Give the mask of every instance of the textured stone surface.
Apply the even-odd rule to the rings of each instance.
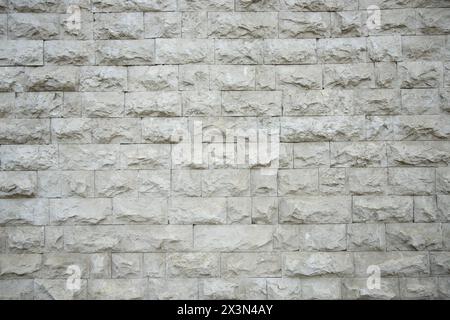
[[[189,299],[450,299],[450,3],[446,0],[0,0],[0,299]],[[81,282],[78,290],[68,290],[66,283],[79,269]],[[367,280],[381,270],[380,288],[370,289]],[[380,12],[366,9],[375,5]]]

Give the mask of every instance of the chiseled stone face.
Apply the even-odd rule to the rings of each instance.
[[[450,0],[0,0],[0,300],[7,299],[179,299],[288,300],[311,299],[450,299]]]

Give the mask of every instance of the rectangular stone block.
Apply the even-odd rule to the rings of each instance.
[[[277,35],[277,26],[278,24],[277,13],[273,12],[250,13],[242,12],[211,12],[208,16],[208,29],[209,31],[208,36],[211,38],[275,38]]]
[[[300,65],[296,66],[276,66],[276,88],[281,90],[290,89],[322,89],[322,67],[319,65]]]
[[[319,39],[317,46],[317,50],[318,60],[323,63],[337,64],[344,63],[353,63],[366,62],[367,58],[366,38],[343,38],[341,39]]]
[[[314,194],[318,192],[318,169],[286,169],[284,170],[278,170],[278,195],[283,196],[294,196],[303,195]]]
[[[235,300],[241,300],[264,299],[267,297],[267,288],[266,279],[258,278],[242,278],[244,279],[234,278],[225,279],[221,278],[214,278],[210,279],[204,279],[199,282],[199,299],[203,299],[214,300],[218,299]]]
[[[166,144],[129,144],[127,145],[120,145],[119,150],[119,156],[120,160],[119,167],[122,169],[169,169],[171,160],[170,145]]]
[[[405,141],[403,142],[389,142],[387,145],[387,154],[389,166],[399,166],[432,167],[447,166],[450,161],[450,143],[443,141],[427,141],[426,146],[423,142],[411,141]]]
[[[150,116],[161,116],[166,117],[177,116],[181,116],[182,104],[181,95],[175,91],[168,91],[166,92],[134,92],[126,93],[125,98],[125,114],[129,116],[139,117]]]
[[[281,100],[282,102],[282,92],[278,91],[227,91],[222,93],[222,110],[225,115],[236,116],[280,116],[282,111]]]
[[[155,60],[155,44],[154,40],[106,40],[102,41],[97,41],[95,49],[95,60],[97,65],[145,65],[152,64]]]
[[[156,39],[156,63],[161,64],[181,64],[200,63],[209,64],[214,62],[214,41],[206,39]]]
[[[413,198],[406,196],[357,196],[353,198],[353,222],[412,222],[413,218]]]
[[[434,193],[435,189],[435,170],[431,168],[389,168],[388,173],[388,177],[389,191],[391,194],[404,195],[428,195]]]
[[[281,127],[281,133],[280,138],[282,142],[303,142],[326,141],[339,141],[360,140],[364,135],[362,128],[363,117],[358,116],[346,117],[300,117],[296,118],[292,117],[284,117],[280,119]]]
[[[145,12],[144,15],[144,38],[179,38],[181,35],[181,13],[177,12]]]
[[[50,223],[55,224],[75,225],[82,224],[89,224],[110,223],[112,220],[112,203],[110,199],[103,199],[98,198],[94,199],[50,199]]]
[[[178,90],[178,70],[177,66],[167,66],[163,65],[161,66],[153,66],[131,67],[128,68],[128,82],[129,80],[128,87],[130,91],[148,91],[171,90]]]
[[[91,121],[92,128],[92,137],[93,143],[104,144],[131,143],[137,143],[141,142],[141,125],[140,119],[126,118],[121,119],[119,118],[111,118],[109,119],[96,119]]]
[[[94,26],[93,24],[94,39],[140,39],[143,37],[144,25],[144,16],[142,12],[128,12],[124,13],[98,13],[94,14]]]
[[[272,233],[273,227],[268,225],[250,225],[208,226],[196,225],[198,226],[194,226],[194,246],[196,250],[203,251],[266,251],[272,247]]]
[[[386,193],[388,181],[387,171],[383,168],[351,168],[347,170],[349,189],[350,193],[357,195],[367,195],[371,194],[373,195],[377,194],[381,195]]]
[[[323,224],[321,225],[299,225],[300,251],[345,251],[347,248],[346,224]]]
[[[194,252],[196,253],[171,253],[167,254],[167,268],[168,276],[173,277],[185,277],[189,278],[202,277],[218,277],[220,273],[220,255],[217,253]]]
[[[349,251],[383,251],[386,249],[385,228],[385,224],[365,223],[352,223],[347,226],[347,242]]]
[[[280,277],[282,268],[281,263],[281,254],[277,253],[269,253],[262,252],[258,253],[221,253],[221,274],[226,277]]]
[[[331,196],[323,197],[306,196],[302,197],[282,198],[279,199],[279,205],[280,223],[316,224],[317,223],[345,223],[350,221],[351,217],[351,198],[342,196]]]
[[[140,300],[146,298],[147,283],[147,279],[95,279],[89,281],[88,286],[88,298],[94,300],[116,300],[121,299]]]
[[[0,279],[21,278],[32,278],[38,274],[41,268],[42,258],[40,254],[0,254]]]
[[[182,91],[182,106],[183,116],[219,116],[221,113],[222,104],[221,97],[221,91]]]
[[[438,250],[442,249],[442,241],[441,226],[436,223],[410,223],[406,224],[402,223],[403,224],[386,224],[386,232],[387,250],[393,251],[398,250],[424,251],[425,250]]]
[[[0,199],[5,198],[24,198],[35,197],[37,194],[37,176],[35,172],[17,171],[0,171]]]
[[[26,68],[26,81],[25,86],[28,91],[78,91],[80,79],[80,68],[73,66],[43,66],[41,67],[32,68],[30,67]]]
[[[80,72],[80,91],[114,91],[121,92],[127,90],[127,70],[125,67],[107,66],[90,66],[86,67],[81,67]]]
[[[314,64],[317,62],[316,47],[316,40],[284,39],[274,39],[272,40],[264,40],[263,50],[264,60],[264,64]]]
[[[215,90],[255,90],[255,66],[248,66],[228,65],[226,66],[211,66],[210,71],[210,89]]]
[[[178,226],[174,225],[168,226],[144,225],[138,226],[124,225],[110,226],[107,225],[103,226],[66,226],[64,230],[64,247],[67,252],[72,252],[91,253],[108,251],[117,252],[155,252],[178,251],[185,251],[192,250],[193,233],[192,226]]]
[[[427,276],[430,272],[430,267],[428,259],[428,253],[420,252],[360,252],[354,253],[355,270],[355,274],[366,277],[368,273],[368,267],[372,265],[378,266],[380,268],[381,276]]]
[[[63,102],[63,93],[59,92],[28,92],[24,93],[17,93],[15,101],[15,106],[10,110],[14,113],[16,118],[56,118],[62,116]]]
[[[5,246],[9,253],[42,253],[44,250],[45,235],[44,231],[44,227],[32,226],[19,226],[15,227],[4,227]]]
[[[101,0],[92,0],[92,8],[93,12],[112,12],[135,11],[172,11],[176,9],[176,0],[166,0],[162,2],[158,0],[141,0],[137,2],[124,2],[120,0],[109,0],[105,1]]]
[[[215,48],[215,64],[262,64],[264,58],[263,45],[263,41],[258,39],[255,40],[251,39],[216,39],[214,44]]]
[[[168,220],[170,224],[225,224],[227,215],[226,198],[201,198],[193,197],[191,198],[171,198],[169,206]]]
[[[44,13],[10,13],[8,19],[8,39],[19,39],[42,40],[58,39],[60,31],[59,16],[58,14]]]
[[[21,41],[10,40],[6,41],[0,41],[0,65],[3,66],[17,65],[30,66],[38,66],[43,64],[43,41]]]
[[[386,146],[384,143],[372,142],[331,142],[330,147],[331,167],[387,167],[386,150]]]
[[[95,43],[92,41],[87,41],[67,40],[65,41],[45,41],[44,52],[44,59],[46,64],[53,65],[93,65],[96,61],[94,51],[95,53]]]
[[[279,38],[325,38],[330,36],[330,26],[331,20],[329,12],[279,12]]]
[[[352,275],[354,271],[352,254],[345,252],[331,252],[327,253],[325,252],[309,253],[303,252],[299,253],[295,252],[296,253],[283,253],[283,271],[285,275],[293,277],[298,276],[323,276],[328,275],[347,276]]]
[[[37,170],[56,169],[58,166],[58,150],[56,146],[52,145],[2,145],[0,148],[0,156],[1,160],[0,167],[3,170]]]
[[[199,289],[198,279],[149,279],[148,284],[148,299],[155,300],[177,300],[181,299],[188,300],[193,300],[198,299],[198,293]]]
[[[72,145],[68,144],[59,146],[59,160],[60,168],[64,170],[101,170],[117,168],[119,164],[119,145],[94,145],[96,144],[82,145],[74,144]]]
[[[0,214],[0,225],[21,225],[25,224],[36,225],[44,225],[48,223],[49,215],[49,204],[47,199],[1,199]]]
[[[352,88],[374,88],[375,86],[374,79],[375,81],[374,73],[374,69],[372,64],[358,63],[360,64],[352,64],[342,65],[338,64],[332,65],[324,65],[323,70],[324,77],[323,82],[324,88],[339,88],[343,89]]]
[[[101,117],[110,118],[121,117],[124,113],[124,93],[120,92],[82,92],[79,97],[80,101],[78,103],[81,107],[81,112],[85,117],[92,118],[103,118]]]
[[[442,63],[433,61],[416,61],[414,62],[403,62],[399,63],[398,67],[398,71],[400,79],[401,88],[435,88],[440,87],[443,81],[443,68]]]

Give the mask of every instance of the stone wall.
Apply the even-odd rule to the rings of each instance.
[[[0,0],[0,298],[47,299],[178,299],[298,299],[413,298],[450,298],[450,30],[450,0],[201,0]],[[251,134],[265,132],[278,154],[253,159]]]

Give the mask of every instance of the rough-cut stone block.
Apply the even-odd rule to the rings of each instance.
[[[132,144],[128,145],[120,145],[120,168],[125,169],[170,169],[170,145],[158,144],[153,145],[147,144]]]
[[[316,49],[316,40],[302,40],[274,39],[272,40],[264,40],[263,52],[265,64],[313,64],[317,62]]]
[[[351,63],[366,62],[367,51],[366,46],[366,42],[365,38],[344,38],[340,39],[319,39],[317,46],[318,46],[317,51],[319,61],[323,63],[338,63]]]
[[[442,247],[442,241],[441,228],[439,224],[431,223],[411,223],[405,224],[387,224],[386,229],[386,233],[387,249],[391,251],[400,250],[416,250],[420,251],[427,250],[440,250]]]
[[[41,40],[58,39],[59,35],[59,15],[55,14],[39,13],[41,14],[29,13],[11,13],[8,17],[8,34],[10,39],[28,39]]]
[[[364,142],[354,142],[350,143],[346,142],[330,142],[331,164],[332,167],[384,167],[387,165],[386,152],[386,147],[384,143]]]
[[[88,298],[95,300],[117,300],[121,299],[134,300],[140,300],[146,298],[147,283],[147,279],[95,279],[89,281],[88,286]]]
[[[277,277],[281,276],[281,255],[278,253],[225,253],[221,255],[221,271],[223,276],[228,277]]]
[[[100,118],[104,117],[107,118],[111,117],[113,118],[122,116],[124,111],[124,93],[120,92],[82,92],[81,95],[79,104],[81,105],[81,111],[85,117],[92,118]]]
[[[130,12],[128,13],[98,13],[94,15],[94,26],[93,24],[94,39],[139,39],[143,37],[144,23],[143,12]]]
[[[278,91],[230,91],[222,93],[222,109],[224,114],[232,116],[277,116],[281,115],[281,109],[282,93]]]
[[[313,142],[309,143],[298,143],[294,144],[294,168],[313,167],[329,167],[330,163],[330,158],[329,143],[325,142]]]
[[[388,175],[389,192],[392,194],[403,195],[428,195],[434,193],[435,189],[435,170],[431,168],[389,168]]]
[[[165,92],[133,92],[125,94],[125,114],[132,116],[164,116],[168,117],[173,116],[181,116],[181,97],[179,93],[174,91],[169,91]]]
[[[49,120],[47,119],[38,120],[32,119],[25,119],[21,120],[11,119],[8,120],[4,119],[0,119],[0,144],[49,144],[50,138],[50,133]]]
[[[169,224],[226,224],[226,198],[199,198],[193,197],[191,198],[171,198],[169,205]]]
[[[237,39],[216,39],[215,42],[215,60],[216,64],[262,64],[264,56],[263,47],[263,40]]]
[[[63,201],[60,199],[54,199],[50,200],[50,222],[53,224],[94,224],[110,222],[112,214],[112,207],[110,199],[66,199]]]
[[[382,168],[352,168],[347,170],[348,176],[348,180],[350,194],[351,193],[355,195],[380,194],[384,194],[386,192],[387,184],[387,173],[386,169]]]
[[[247,170],[230,170],[218,169],[216,170],[208,170],[203,172],[202,183],[202,192],[203,196],[245,196],[250,194],[250,172]]]
[[[366,276],[371,272],[369,266],[375,265],[380,268],[381,276],[404,276],[429,275],[429,265],[428,254],[423,252],[360,252],[354,253],[355,271],[355,275]]]
[[[279,12],[279,34],[280,38],[322,38],[329,37],[331,20],[329,12]]]
[[[280,223],[304,223],[308,224],[323,223],[345,223],[350,221],[351,211],[351,198],[349,197],[333,196],[323,197],[303,196],[305,197],[280,198],[279,207]]]
[[[235,300],[240,300],[265,299],[267,296],[267,287],[266,280],[261,278],[229,278],[225,279],[221,278],[214,278],[212,279],[205,279],[200,281],[199,286],[199,299],[218,300],[216,299]]]
[[[293,169],[291,170],[278,170],[278,194],[281,196],[294,196],[312,194],[316,193],[318,190],[318,169]]]
[[[303,252],[299,253],[287,253],[283,254],[283,271],[286,276],[313,276],[336,275],[352,275],[354,270],[353,263],[353,259],[351,254],[346,252],[331,252],[327,253],[325,252],[309,253]]]
[[[59,158],[60,168],[66,170],[102,170],[116,168],[118,167],[119,159],[119,145],[97,145],[93,144],[89,145],[72,145],[68,144],[59,146]]]
[[[178,38],[181,33],[181,17],[180,13],[176,12],[149,12],[144,14],[144,38]]]
[[[417,20],[417,29],[418,33],[423,34],[448,34],[450,30],[449,24],[450,20],[450,15],[448,10],[436,9],[428,9],[422,8],[417,10],[416,14]]]
[[[320,65],[300,65],[296,66],[276,66],[276,85],[277,89],[322,89],[322,69]]]
[[[218,226],[205,226],[199,225],[194,227],[194,245],[196,250],[205,251],[265,251],[272,247],[272,234],[273,226],[257,225],[246,226],[242,225]]]
[[[209,31],[208,36],[212,38],[275,38],[277,34],[277,26],[278,24],[277,13],[273,12],[250,13],[242,12],[232,12],[228,13],[222,12],[212,12],[208,14],[208,29]]]
[[[18,277],[31,278],[37,274],[40,270],[42,262],[42,258],[40,254],[0,254],[0,278],[4,279],[7,278],[14,278]]]
[[[127,69],[123,67],[101,66],[91,66],[89,67],[81,67],[80,72],[80,91],[126,91],[127,87]]]
[[[402,44],[400,35],[391,35],[387,36],[374,36],[368,37],[367,44],[367,48],[369,59],[376,62],[387,61],[401,61],[402,57]]]
[[[241,66],[230,65],[226,66],[211,66],[211,76],[210,85],[212,90],[254,90],[255,86],[255,67],[251,66]]]
[[[58,149],[53,145],[2,145],[0,148],[0,157],[2,160],[0,164],[0,168],[3,170],[37,170],[56,169],[58,165]]]
[[[373,300],[392,300],[400,298],[398,279],[392,278],[385,278],[380,280],[380,288],[369,288],[367,284],[369,279],[365,278],[354,278],[352,279],[343,279],[342,286],[342,295],[344,299]]]
[[[185,277],[189,278],[194,277],[218,277],[220,272],[220,257],[218,253],[206,253],[202,252],[200,253],[170,253],[166,255],[168,276],[175,277]]]
[[[37,186],[37,175],[33,172],[17,172],[0,171],[0,198],[25,198],[32,197],[36,196]]]
[[[105,40],[105,41],[96,41],[95,58],[96,64],[101,65],[144,65],[153,63],[155,58],[154,56],[155,44],[153,40]]]
[[[28,68],[26,70],[26,87],[28,91],[77,91],[79,87],[79,76],[80,71],[78,67],[68,66],[59,67],[57,66],[42,66],[44,67]]]
[[[353,64],[341,65],[337,64],[335,65],[324,65],[323,72],[324,76],[323,83],[324,88],[339,88],[343,89],[350,88],[374,88],[374,70],[372,64]]]
[[[112,262],[112,278],[140,278],[142,273],[143,258],[142,254],[132,253],[114,253],[111,258]]]
[[[176,90],[178,87],[178,68],[175,66],[166,66],[153,66],[131,67],[128,68],[128,75],[129,73],[128,82],[129,80],[128,87],[130,91],[146,91],[169,90]]]
[[[15,106],[12,110],[17,118],[53,118],[58,117],[62,114],[63,102],[63,94],[60,92],[29,92],[25,93],[18,93],[15,100]]]
[[[208,64],[214,62],[214,44],[213,40],[193,39],[156,39],[156,56],[155,61],[159,64],[178,64],[201,63]]]
[[[15,65],[34,66],[38,66],[43,64],[43,41],[17,41],[12,40],[8,41],[0,41],[0,65],[3,66]]]
[[[95,64],[94,45],[94,41],[83,41],[69,40],[67,41],[45,41],[44,52],[44,59],[46,64],[57,65],[91,65]]]
[[[182,107],[184,116],[219,116],[221,112],[221,92],[217,91],[183,91],[182,94]]]
[[[64,232],[64,244],[66,252],[102,252],[110,250],[114,252],[150,252],[181,251],[192,250],[192,226],[157,226],[153,225],[129,226],[124,225],[116,226],[74,226],[70,227],[66,226]]]
[[[385,224],[358,223],[349,224],[347,229],[348,235],[347,242],[349,251],[384,251],[386,247],[385,232]]]
[[[347,249],[346,228],[345,224],[323,224],[321,225],[300,225],[299,228],[300,247],[300,251],[344,251]]]
[[[411,222],[413,218],[413,197],[404,196],[406,197],[398,196],[358,196],[353,198],[353,222]]]
[[[27,226],[21,226],[19,227],[9,227],[5,228],[6,247],[10,253],[39,253],[43,252],[44,247],[45,235],[43,227]]]
[[[296,118],[290,117],[281,119],[281,134],[280,138],[282,142],[295,142],[330,141],[344,141],[361,139],[364,135],[361,125],[365,118],[358,116],[353,117],[300,117]]]
[[[176,0],[142,0],[138,1],[126,2],[119,0],[92,0],[92,10],[95,12],[112,12],[135,11],[172,11],[176,9]]]
[[[400,82],[401,88],[434,88],[439,87],[442,82],[443,67],[441,62],[419,61],[420,62],[405,62],[399,63],[398,68],[399,75],[401,83]]]

